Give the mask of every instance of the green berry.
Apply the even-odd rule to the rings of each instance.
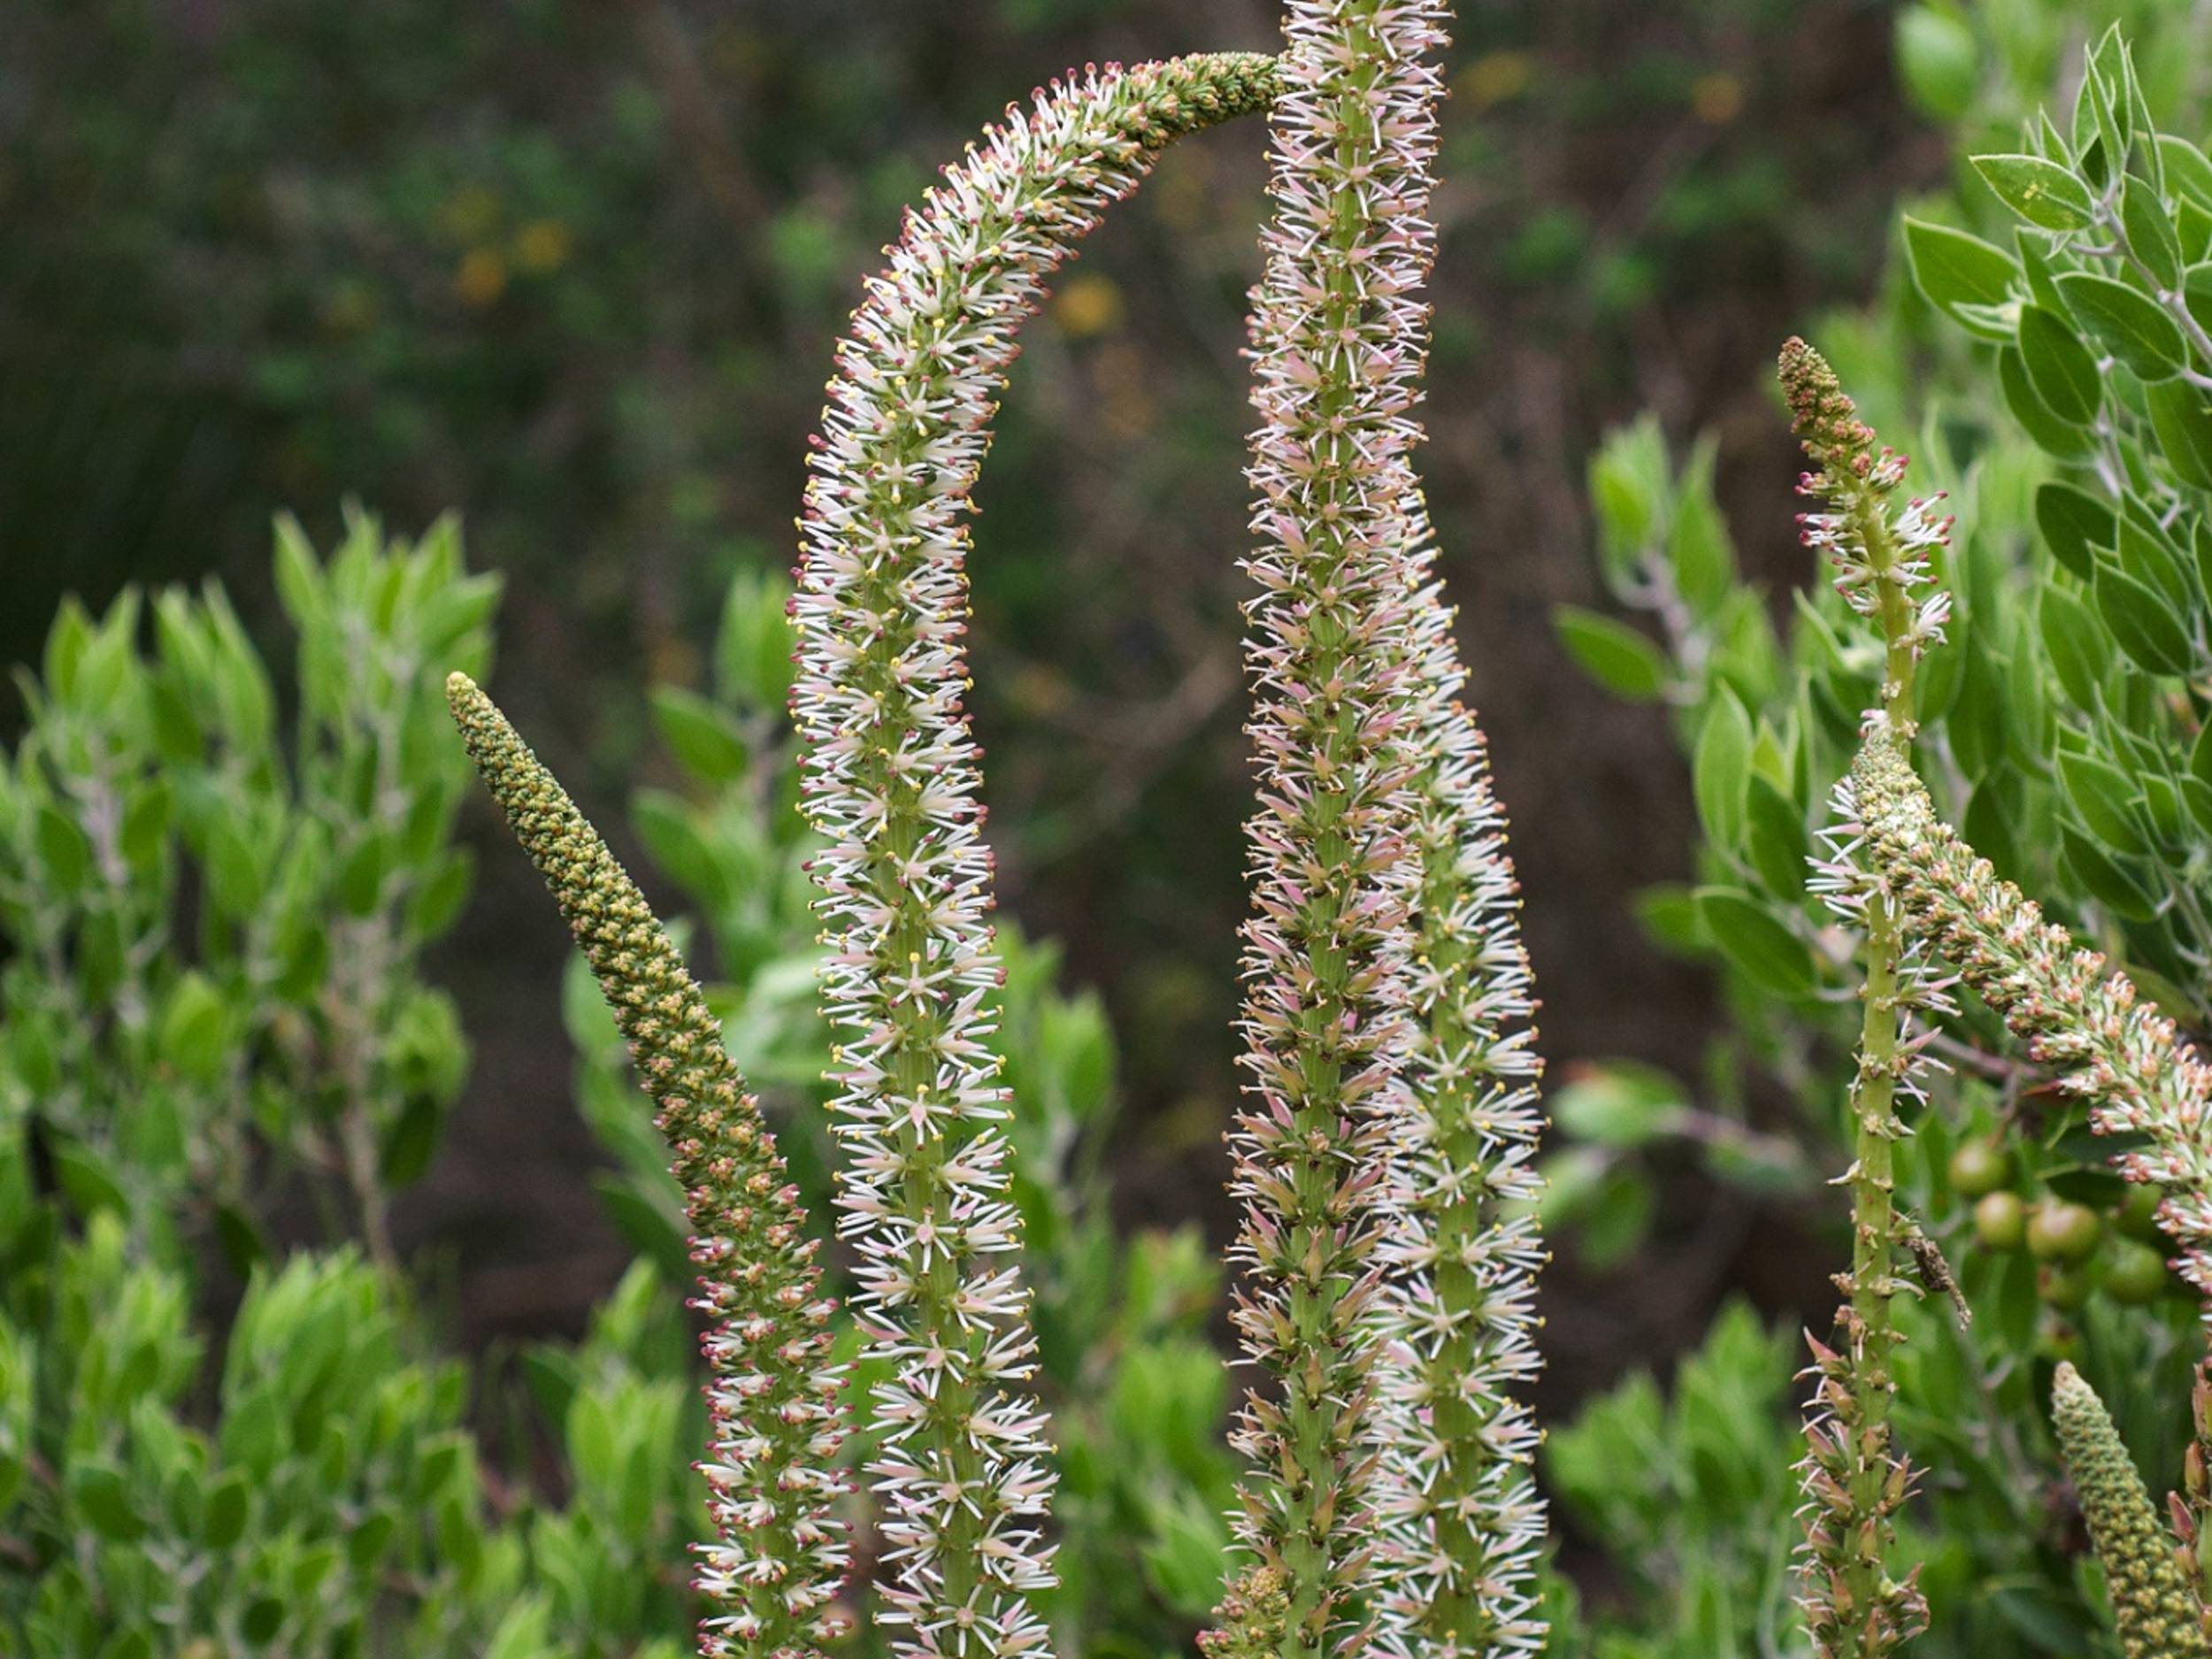
[[[2028,1249],[2040,1261],[2076,1263],[2085,1262],[2096,1250],[2103,1228],[2100,1217],[2085,1206],[2055,1198],[2037,1204],[2030,1214],[2025,1230]]]
[[[2104,1286],[2109,1295],[2123,1305],[2139,1306],[2154,1302],[2165,1287],[2168,1277],[2165,1261],[2155,1248],[2132,1240],[2116,1240],[2105,1263]]]
[[[2163,1190],[2153,1184],[2131,1184],[2124,1200],[2115,1217],[2115,1225],[2128,1238],[2149,1243],[2157,1243],[2162,1234],[2157,1221],[2157,1212],[2164,1196]]]
[[[2038,1293],[2046,1302],[2055,1308],[2070,1310],[2079,1308],[2085,1301],[2093,1286],[2091,1276],[2085,1267],[2048,1263],[2038,1271]]]
[[[1984,1195],[1974,1207],[1974,1220],[1977,1235],[1984,1246],[1993,1250],[2009,1251],[2019,1249],[2025,1241],[2027,1227],[2027,1208],[2016,1193],[2000,1190]]]
[[[1976,1139],[1961,1144],[1949,1160],[1949,1176],[1955,1189],[1968,1198],[1978,1198],[1994,1193],[2008,1183],[2010,1174],[2010,1158],[2003,1148],[1992,1139]]]

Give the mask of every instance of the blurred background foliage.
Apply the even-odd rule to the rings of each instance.
[[[65,1343],[72,1310],[121,1295],[134,1319],[363,1318],[393,1294],[361,1261],[410,1263],[422,1306],[393,1309],[403,1353],[359,1359],[410,1435],[476,1430],[474,1451],[426,1471],[323,1446],[312,1374],[268,1385],[285,1393],[286,1435],[240,1430],[239,1458],[323,1459],[359,1485],[337,1515],[256,1511],[233,1621],[278,1595],[262,1581],[323,1584],[319,1540],[379,1509],[420,1510],[451,1536],[379,1544],[347,1569],[401,1595],[419,1632],[413,1651],[538,1651],[548,1619],[622,1654],[680,1612],[635,1564],[678,1558],[687,1499],[642,1473],[688,1443],[671,1189],[544,898],[480,803],[462,813],[457,749],[360,723],[419,716],[397,684],[500,650],[490,685],[675,914],[729,1016],[733,1046],[789,1115],[816,1096],[800,832],[788,810],[780,613],[806,437],[832,343],[900,208],[1010,96],[1074,61],[1267,45],[1274,9],[1258,0],[22,0],[0,71],[0,653],[46,688],[0,702],[21,780],[7,829],[19,879],[79,853],[85,872],[59,921],[31,906],[10,927],[0,1242],[35,1271],[5,1311]],[[1917,426],[1916,375],[1967,375],[1970,347],[1915,292],[1893,242],[1897,205],[1993,226],[2002,213],[1956,158],[2068,96],[2081,48],[2116,14],[2133,29],[2169,125],[2192,133],[2202,105],[2180,8],[1993,0],[1971,9],[1867,0],[1586,0],[1465,8],[1450,65],[1426,462],[1474,693],[1494,737],[1545,1003],[1544,1047],[1563,1084],[1563,1221],[1572,1223],[1549,1284],[1542,1410],[1563,1424],[1579,1400],[1709,1340],[1672,1394],[1639,1381],[1563,1434],[1551,1473],[1568,1519],[1568,1563],[1618,1627],[1605,1654],[1766,1652],[1792,1360],[1770,1332],[1825,1317],[1839,1217],[1819,1202],[1821,1133],[1806,1130],[1789,1083],[1708,1088],[1711,1039],[1745,1012],[1708,949],[1671,955],[1637,924],[1635,895],[1699,872],[1699,820],[1685,746],[1714,678],[1617,630],[1623,471],[1655,525],[1712,572],[1717,609],[1785,619],[1814,578],[1795,543],[1795,463],[1766,366],[1783,334],[1833,311],[1870,414]],[[1062,1615],[1090,1647],[1156,1652],[1210,1601],[1225,1467],[1212,1431],[1225,1391],[1206,1341],[1225,1226],[1220,1145],[1246,803],[1235,608],[1244,497],[1243,298],[1264,171],[1256,127],[1186,143],[1097,237],[1026,336],[977,528],[978,715],[1008,909],[1038,945],[1010,987],[1041,1317],[1070,1461],[1066,1512],[1094,1570]],[[162,1424],[256,1411],[246,1360],[74,1381],[40,1371],[44,1429],[135,1411],[129,1440],[76,1446],[43,1525],[89,1505],[119,1549],[202,1537],[228,1446],[197,1451]],[[180,884],[127,905],[96,882],[104,797],[72,780],[202,779],[139,810],[147,856]],[[146,982],[115,1031],[72,1056],[82,933]],[[172,1514],[116,1510],[123,1471],[175,1486]],[[112,609],[125,591],[219,578],[221,592]],[[124,1079],[129,1111],[49,1086],[70,1076]],[[788,1115],[795,1164],[818,1193],[819,1148]],[[285,1247],[356,1248],[275,1272]],[[398,541],[341,503],[357,498],[409,534]],[[440,1354],[486,1362],[472,1394]]]

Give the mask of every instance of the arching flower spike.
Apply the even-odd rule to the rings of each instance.
[[[884,1623],[900,1627],[899,1653],[992,1659],[1040,1652],[1047,1637],[1034,1599],[1054,1578],[1040,1530],[1053,1490],[1041,1416],[1027,1389],[1035,1360],[1025,1294],[1013,1263],[1021,1226],[1006,1193],[1005,1093],[986,1000],[1002,973],[986,918],[993,902],[978,760],[965,711],[966,514],[1019,322],[1037,307],[1046,280],[1109,203],[1128,193],[1171,138],[1265,105],[1279,86],[1271,59],[1225,54],[1083,73],[1010,111],[911,215],[843,342],[806,495],[794,615],[801,642],[792,707],[806,748],[803,805],[829,845],[811,864],[828,932],[824,1004],[840,1035],[834,1056],[836,1129],[846,1148],[839,1226],[860,1250],[858,1314],[871,1355],[891,1371],[871,1401],[871,1425],[882,1432],[867,1470],[882,1509]]]
[[[718,1540],[702,1546],[698,1586],[714,1609],[700,1631],[703,1659],[808,1659],[845,1632],[833,1604],[849,1567],[848,1528],[833,1512],[846,1486],[836,1456],[848,1432],[841,1370],[830,1362],[832,1303],[819,1294],[815,1242],[757,1104],[722,1045],[720,1027],[666,933],[603,840],[477,685],[457,673],[448,681],[449,701],[472,758],[556,900],[612,1008],[673,1153],[673,1172],[684,1190],[700,1277],[697,1306],[713,1323],[704,1343],[712,1440],[703,1471]]]

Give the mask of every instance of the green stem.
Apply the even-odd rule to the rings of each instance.
[[[1910,1582],[1896,1583],[1886,1570],[1894,1515],[1909,1488],[1909,1466],[1891,1450],[1897,1257],[1903,1236],[1894,1199],[1895,1144],[1907,1133],[1895,1110],[1898,1090],[1912,1057],[1901,1038],[1909,989],[1901,972],[1906,939],[1901,899],[1877,880],[1865,894],[1863,1015],[1849,1097],[1854,1160],[1847,1179],[1852,1199],[1852,1266],[1837,1282],[1848,1299],[1837,1318],[1837,1348],[1816,1348],[1821,1380],[1808,1427],[1808,1631],[1827,1659],[1880,1659],[1924,1624],[1924,1604]],[[1780,372],[1798,435],[1818,470],[1805,486],[1830,509],[1809,520],[1808,543],[1831,551],[1843,572],[1839,585],[1855,609],[1872,618],[1885,642],[1884,678],[1872,720],[1891,735],[1901,754],[1916,729],[1914,688],[1917,657],[1933,626],[1923,629],[1911,588],[1919,578],[1886,504],[1905,464],[1878,445],[1824,361],[1800,340],[1783,349]],[[1917,508],[1909,511],[1916,538],[1934,539]]]

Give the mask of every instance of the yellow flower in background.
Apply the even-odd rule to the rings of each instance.
[[[1125,341],[1105,344],[1097,352],[1092,366],[1102,426],[1110,435],[1124,441],[1133,441],[1150,432],[1157,423],[1159,411],[1155,391],[1155,371],[1142,352]]]
[[[479,242],[491,232],[499,217],[499,200],[491,189],[480,185],[466,185],[453,190],[440,205],[436,217],[440,228],[458,242]]]
[[[1505,50],[1486,54],[1474,61],[1457,77],[1455,90],[1479,110],[1511,98],[1525,90],[1533,76],[1534,63],[1525,52]]]
[[[1061,329],[1069,338],[1080,339],[1102,334],[1118,326],[1124,316],[1124,297],[1111,278],[1095,273],[1076,275],[1064,285],[1053,305],[1054,317]]]
[[[559,219],[539,219],[524,227],[515,237],[513,250],[514,261],[523,271],[534,274],[545,274],[565,265],[573,252],[574,238],[570,227]]]
[[[454,290],[457,297],[470,307],[480,309],[495,303],[503,293],[509,278],[505,258],[495,249],[480,247],[470,250],[462,258],[454,278]]]
[[[1716,72],[1701,77],[1694,83],[1691,93],[1692,108],[1696,119],[1708,125],[1719,126],[1731,122],[1740,113],[1744,100],[1743,86],[1737,77],[1725,72]]]

